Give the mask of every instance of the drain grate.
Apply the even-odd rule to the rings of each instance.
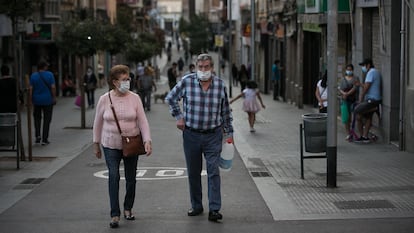
[[[17,185],[12,189],[17,190],[29,190],[34,188],[40,184],[46,178],[29,178],[24,180],[19,184]]]
[[[271,177],[273,176],[269,173],[271,172],[265,171],[252,171],[250,172],[253,177]]]
[[[39,184],[46,178],[30,178],[26,179],[19,184]]]
[[[346,210],[351,209],[391,209],[396,207],[390,202],[386,200],[354,200],[352,201],[341,201],[333,202],[334,204],[337,208]]]

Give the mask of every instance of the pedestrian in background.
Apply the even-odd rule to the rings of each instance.
[[[187,75],[190,74],[194,74],[196,72],[195,67],[195,65],[194,64],[190,64],[187,72],[182,75],[182,78]]]
[[[135,198],[136,182],[136,173],[138,160],[138,156],[123,157],[122,148],[122,141],[111,106],[114,107],[121,130],[125,136],[133,136],[141,134],[148,157],[152,152],[150,129],[140,98],[136,93],[129,91],[130,84],[129,69],[126,65],[116,65],[110,71],[108,83],[110,91],[104,94],[100,97],[97,105],[93,128],[93,148],[95,156],[100,159],[102,157],[101,146],[102,146],[108,171],[108,180],[110,204],[110,217],[111,215],[110,227],[115,228],[119,226],[121,211],[120,213],[119,199],[120,163],[123,159],[126,186],[126,190],[123,204],[124,212],[124,218],[127,220],[135,220],[132,210]]]
[[[154,80],[153,73],[150,67],[149,68],[148,66],[144,68],[144,75],[139,78],[138,81],[137,86],[138,88],[138,92],[142,101],[144,109],[145,109],[150,112],[151,106],[151,98],[152,90],[156,91],[157,89],[156,85]]]
[[[280,94],[280,70],[279,63],[280,65],[280,60],[275,60],[273,65],[272,66],[272,79],[271,79],[273,83],[273,99],[277,101]]]
[[[377,112],[379,117],[379,106],[382,101],[381,87],[382,89],[382,78],[381,74],[374,66],[372,59],[366,58],[363,62],[359,63],[361,67],[363,73],[366,74],[365,80],[362,86],[362,92],[360,96],[360,103],[356,107],[354,111],[356,115],[358,123],[358,129],[361,137],[356,140],[356,142],[370,143],[368,136],[372,123],[372,118],[374,113]]]
[[[265,106],[260,95],[260,93],[257,89],[257,85],[256,82],[252,81],[248,81],[246,85],[247,88],[243,90],[243,92],[230,101],[230,105],[231,104],[238,99],[242,97],[244,97],[242,109],[244,111],[248,114],[248,120],[250,128],[250,132],[255,132],[254,126],[256,118],[256,113],[260,111],[261,110],[260,106],[263,108],[265,108]],[[260,102],[260,105],[257,101],[258,98]]]
[[[98,61],[97,70],[98,68],[98,77],[99,79],[98,84],[99,88],[103,88],[101,87],[105,86],[106,81],[105,79],[104,70],[104,66],[100,63],[102,62]]]
[[[169,86],[169,87],[171,91],[176,84],[177,82],[177,76],[178,78],[177,71],[177,63],[173,62],[171,67],[167,70],[167,74]]]
[[[243,91],[246,87],[247,82],[249,79],[249,74],[245,65],[243,63],[240,68],[240,70],[238,74],[239,79],[241,86],[241,92],[243,92]]]
[[[184,65],[184,60],[182,58],[181,56],[177,62],[178,68],[178,75],[180,78],[183,73],[184,66],[185,64]]]
[[[202,158],[203,154],[206,161],[208,183],[209,221],[217,221],[223,218],[222,214],[219,212],[221,208],[221,182],[219,165],[222,148],[223,137],[228,137],[231,142],[233,140],[232,135],[233,131],[231,114],[225,84],[223,80],[216,76],[212,75],[213,65],[214,65],[212,57],[207,54],[200,54],[196,61],[197,73],[187,75],[180,81],[175,86],[166,97],[172,115],[177,120],[176,125],[178,129],[183,131],[183,144],[188,174],[191,204],[191,209],[187,212],[188,216],[196,216],[202,214],[204,210],[203,206],[202,197],[201,175],[203,163]],[[183,108],[183,112],[180,107],[180,100],[182,100]]]
[[[86,74],[84,76],[84,85],[87,96],[88,104],[88,108],[94,108],[95,106],[95,95],[94,95],[96,87],[97,87],[97,79],[95,75],[91,66],[89,66],[88,65]]]
[[[238,76],[238,69],[235,63],[233,63],[232,66],[232,71],[231,69],[232,75],[232,82],[234,86],[238,86],[238,81],[239,83]]]
[[[63,81],[62,86],[62,96],[75,96],[76,94],[76,87],[71,78],[70,75],[66,74]]]
[[[315,95],[318,101],[319,111],[319,113],[327,113],[328,101],[328,96],[327,77],[327,70],[325,70],[325,72],[321,79],[317,82],[316,90],[315,91]]]
[[[351,64],[347,64],[345,72],[345,76],[341,79],[339,87],[339,91],[341,95],[341,118],[345,128],[347,135],[345,139],[349,141],[352,139],[351,130],[351,122],[353,118],[353,110],[358,99],[359,89],[359,84],[360,82],[358,77],[354,75],[353,70],[354,72],[354,66]]]
[[[53,105],[56,104],[56,92],[55,79],[53,75],[50,71],[46,71],[49,65],[46,61],[40,61],[37,66],[38,72],[33,73],[30,78],[29,97],[30,99],[29,104],[31,103],[33,106],[33,112],[35,132],[35,143],[41,143],[41,145],[47,145],[50,143],[48,139],[49,137],[49,131],[50,125],[52,118],[53,109]],[[43,117],[43,123],[42,136],[41,133],[41,127],[42,115]]]

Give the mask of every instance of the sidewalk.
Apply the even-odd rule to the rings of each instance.
[[[235,143],[244,163],[251,174],[259,190],[271,211],[275,220],[335,219],[364,218],[414,217],[414,154],[399,151],[396,147],[379,142],[363,145],[345,141],[345,134],[342,124],[338,120],[337,151],[337,188],[326,188],[326,159],[308,159],[304,160],[305,180],[300,179],[300,163],[299,124],[303,123],[301,115],[318,111],[310,108],[301,109],[283,102],[272,100],[272,94],[262,96],[266,108],[257,114],[256,133],[250,133],[246,113],[242,112],[241,107],[242,101],[233,102],[233,111],[235,134]],[[304,155],[316,155],[307,153]]]

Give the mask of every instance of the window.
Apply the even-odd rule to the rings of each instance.
[[[46,0],[44,4],[44,14],[45,18],[60,18],[60,0]]]

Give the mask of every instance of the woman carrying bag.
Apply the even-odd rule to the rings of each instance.
[[[150,129],[140,97],[136,93],[129,91],[130,84],[129,67],[122,65],[116,65],[111,69],[108,82],[110,91],[102,95],[98,101],[93,128],[94,153],[97,158],[102,158],[101,146],[102,146],[106,163],[109,171],[109,178],[108,183],[109,187],[110,207],[110,214],[111,218],[110,227],[115,228],[119,226],[121,213],[119,203],[119,186],[120,176],[119,169],[121,160],[123,160],[126,185],[126,190],[123,204],[124,212],[123,212],[125,220],[134,220],[135,218],[132,212],[135,197],[136,181],[136,174],[138,159],[138,155],[134,156],[124,157],[123,152],[121,135],[115,119],[117,118],[122,132],[122,136],[132,136],[141,135],[143,140],[146,153],[148,157],[152,152]],[[113,110],[117,113],[115,117]]]

